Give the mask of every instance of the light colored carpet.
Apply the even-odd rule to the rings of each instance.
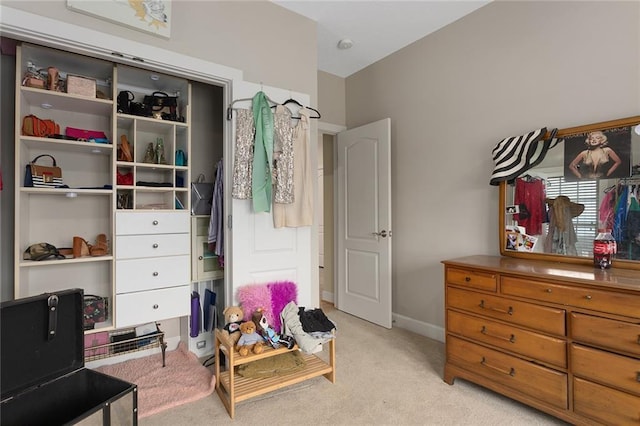
[[[231,420],[216,393],[192,403],[180,406],[141,420],[140,426],[209,425],[258,425],[267,424],[290,425],[310,424],[319,425],[476,425],[481,426],[562,425],[566,423],[500,395],[459,379],[451,387],[442,380],[444,360],[444,344],[398,328],[388,330],[334,309],[330,304],[321,306],[329,318],[337,323],[336,359],[336,383],[332,384],[322,376],[300,384],[237,404],[235,420]],[[326,351],[319,355],[326,360]]]
[[[138,417],[142,418],[153,415],[183,404],[192,402],[212,394],[215,388],[215,378],[210,370],[201,365],[197,357],[186,348],[186,344],[180,343],[177,349],[166,353],[166,366],[162,368],[162,356],[158,354],[100,367],[95,370],[138,385]]]

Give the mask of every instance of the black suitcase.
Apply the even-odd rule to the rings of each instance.
[[[0,422],[1,426],[22,425],[137,425],[137,388],[134,384],[85,368],[84,362],[83,291],[79,289],[72,289],[5,302],[0,305],[0,387],[1,391]]]

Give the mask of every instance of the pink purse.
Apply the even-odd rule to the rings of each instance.
[[[65,135],[71,138],[74,138],[78,140],[83,140],[87,141],[92,140],[106,140],[106,135],[104,132],[91,130],[81,129],[70,127],[66,127]]]

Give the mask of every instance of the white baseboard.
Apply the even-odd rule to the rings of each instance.
[[[438,326],[420,321],[401,315],[393,313],[392,316],[393,326],[411,331],[417,334],[436,340],[444,343],[445,339],[445,332],[443,327]]]
[[[321,297],[323,302],[324,301],[331,303],[334,303],[334,293],[332,292],[326,291],[322,291]]]

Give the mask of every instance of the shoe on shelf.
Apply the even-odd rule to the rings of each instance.
[[[156,152],[153,143],[149,143],[146,149],[145,155],[143,161],[145,163],[149,163],[156,164]]]
[[[83,257],[90,256],[90,252],[88,243],[84,238],[77,236],[73,236],[73,249],[72,247],[73,254],[73,258],[78,258]]]
[[[126,135],[124,134],[120,136],[121,143],[119,144],[118,155],[118,161],[132,162],[133,158],[131,152],[131,148]]]
[[[89,244],[84,238],[77,236],[73,236],[73,257],[77,258],[89,256],[103,256],[108,254],[108,246],[106,234],[99,234],[96,239],[96,244],[94,245]]]
[[[90,247],[90,252],[91,256],[103,256],[108,254],[108,246],[106,234],[99,234],[96,239],[96,244]]]

